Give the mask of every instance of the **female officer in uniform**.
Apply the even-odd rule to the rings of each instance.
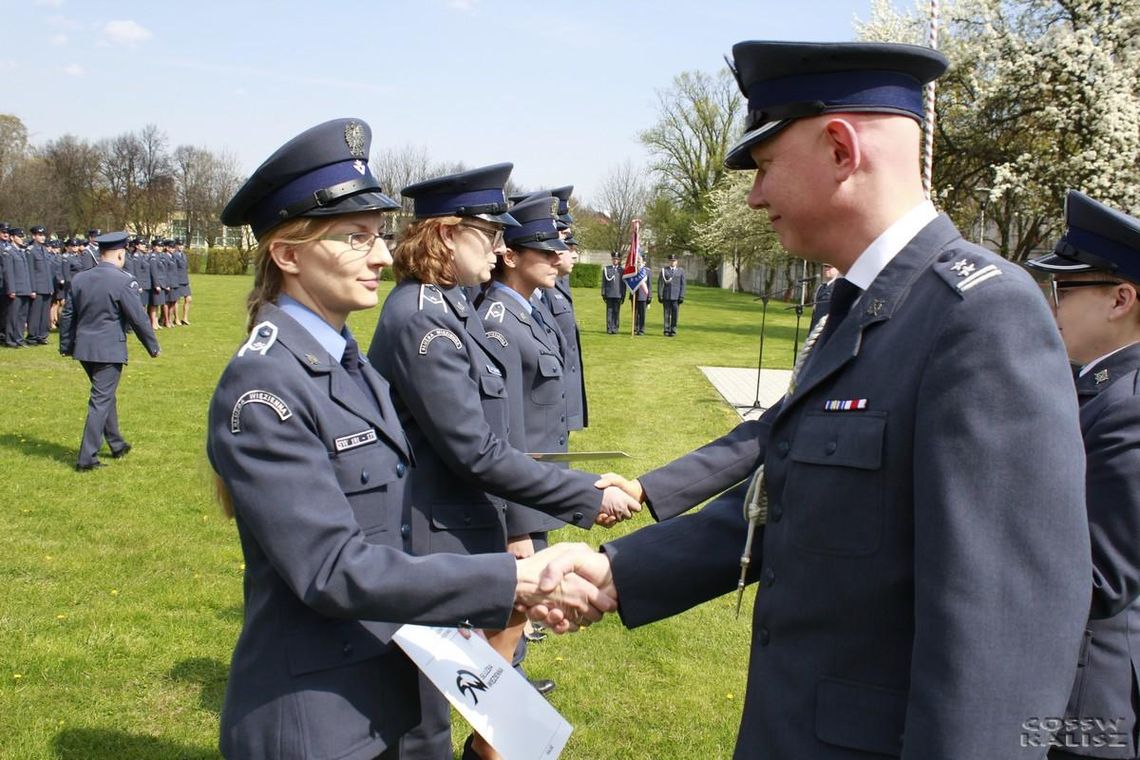
[[[320,124],[288,142],[259,167],[222,212],[227,225],[249,224],[258,239],[255,286],[249,300],[251,335],[226,367],[210,404],[207,449],[225,506],[235,519],[245,558],[243,627],[234,652],[221,719],[221,751],[229,758],[396,758],[400,736],[419,721],[416,670],[389,638],[401,622],[502,628],[515,606],[533,602],[543,558],[519,562],[509,555],[411,557],[407,552],[413,541],[412,526],[404,514],[404,484],[415,459],[388,396],[388,384],[363,361],[345,322],[349,312],[376,306],[380,269],[391,261],[381,236],[382,212],[396,207],[367,169],[370,129],[360,120],[342,119]],[[616,605],[578,580],[560,590],[560,602],[592,618]]]
[[[506,365],[501,355],[508,340],[501,332],[487,332],[476,310],[467,301],[462,289],[488,282],[505,226],[519,226],[509,214],[503,189],[513,165],[504,163],[429,180],[404,188],[401,193],[414,201],[415,221],[408,227],[394,256],[394,271],[399,283],[385,301],[369,354],[370,362],[393,387],[393,402],[417,463],[410,477],[413,554],[447,553],[470,554],[500,551],[506,549],[505,498],[536,507],[562,522],[588,528],[595,520],[607,525],[641,507],[616,487],[603,492],[593,486],[598,476],[538,462],[519,450],[527,445],[520,428],[517,439],[509,424]],[[405,753],[413,741],[435,748],[422,756],[450,757],[449,705],[427,679],[421,679],[424,722],[404,744]],[[508,661],[517,644],[517,632],[507,636],[490,636],[491,642]],[[488,748],[477,739],[471,752],[489,757]]]

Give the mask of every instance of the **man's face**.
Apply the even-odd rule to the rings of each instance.
[[[1105,271],[1056,276],[1055,298],[1050,295],[1055,318],[1069,357],[1072,361],[1082,364],[1092,361],[1105,353],[1105,340],[1108,336],[1109,317],[1117,301],[1119,288],[1132,288]],[[1092,283],[1116,283],[1112,284],[1096,284]]]
[[[791,253],[813,260],[825,253],[821,244],[828,227],[829,214],[828,201],[835,175],[827,170],[829,153],[822,131],[823,122],[819,119],[802,119],[782,130],[774,137],[753,147],[750,154],[758,168],[747,201],[751,208],[765,210],[782,246]]]
[[[32,237],[35,243],[39,244],[43,244],[46,238],[45,233],[33,233]]]

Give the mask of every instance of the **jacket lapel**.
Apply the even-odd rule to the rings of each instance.
[[[1098,363],[1086,373],[1076,379],[1076,387],[1081,405],[1098,395],[1112,385],[1117,379],[1140,368],[1140,344],[1135,344],[1121,350]]]
[[[886,322],[905,301],[913,284],[922,273],[929,269],[937,255],[948,245],[961,237],[946,216],[939,216],[919,232],[891,261],[879,274],[835,331],[822,346],[818,346],[809,357],[793,393],[787,397],[780,413],[784,413],[806,396],[818,385],[839,371],[858,355],[865,331],[880,323]]]

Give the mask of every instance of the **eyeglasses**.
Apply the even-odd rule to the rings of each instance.
[[[1094,287],[1117,286],[1125,283],[1119,280],[1073,280],[1059,281],[1051,277],[1050,282],[1051,297],[1053,308],[1059,308],[1061,297],[1061,291],[1085,287]]]
[[[341,254],[340,258],[346,261],[352,261],[361,258],[372,250],[378,239],[384,239],[384,233],[372,232],[356,232],[354,233],[345,233],[323,236],[316,239],[320,240],[333,241],[347,244],[356,255],[348,256]]]
[[[504,237],[502,229],[492,230],[472,224],[461,223],[457,226],[460,226],[477,231],[489,242],[492,250],[499,248],[504,244]]]

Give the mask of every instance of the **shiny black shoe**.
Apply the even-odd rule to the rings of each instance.
[[[531,686],[541,695],[546,695],[555,690],[556,684],[552,679],[528,679]]]
[[[88,464],[76,464],[74,469],[78,472],[85,472],[105,467],[106,465],[97,459],[95,462]]]
[[[113,459],[120,459],[126,456],[133,448],[131,444],[127,443],[121,448],[117,451],[113,451],[111,455]]]

